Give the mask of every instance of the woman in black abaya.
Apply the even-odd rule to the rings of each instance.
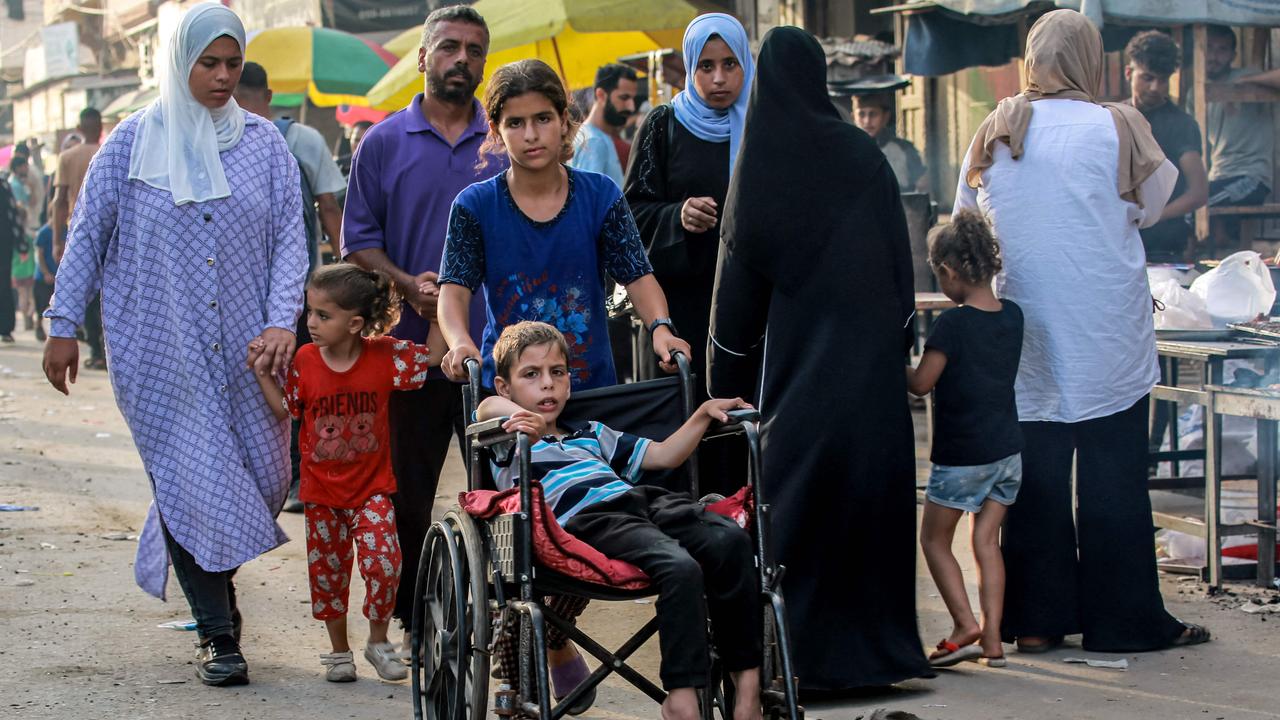
[[[895,176],[872,138],[841,119],[827,96],[825,55],[813,36],[795,27],[770,30],[761,46],[741,150],[726,203],[711,320],[708,371],[712,396],[754,396],[762,412],[763,468],[767,500],[773,507],[772,537],[779,562],[786,566],[784,584],[797,674],[804,690],[837,691],[891,684],[929,672],[916,627],[914,442],[903,363],[914,302],[909,240]]]

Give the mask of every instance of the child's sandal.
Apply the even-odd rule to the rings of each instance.
[[[962,662],[979,659],[983,650],[977,645],[969,645],[961,647],[947,639],[943,639],[936,647],[939,652],[930,656],[929,661],[931,666],[935,668],[951,667]]]
[[[350,650],[345,652],[324,654],[320,655],[321,664],[326,666],[325,679],[330,682],[354,682],[357,678],[355,665],[353,661],[353,654]]]

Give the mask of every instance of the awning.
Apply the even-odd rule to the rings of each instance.
[[[1145,27],[1167,27],[1208,22],[1238,26],[1280,27],[1280,3],[1272,0],[1103,0],[919,0],[885,8],[878,11],[907,13],[906,34],[903,55],[905,73],[929,77],[943,75],[978,66],[1000,66],[1021,55],[1018,24],[1028,16],[1059,8],[1078,10],[1089,17],[1101,28],[1105,50],[1120,50],[1138,29]]]
[[[158,88],[141,88],[128,92],[112,101],[102,112],[103,117],[107,119],[121,119],[146,106],[158,97]]]
[[[1145,24],[1163,26],[1203,23],[1211,23],[1240,26],[1280,27],[1280,4],[1272,0],[1114,0],[916,0],[884,9],[899,12],[910,12],[921,9],[940,8],[963,15],[982,16],[988,18],[1005,16],[1012,20],[1024,13],[1060,8],[1077,10],[1090,17],[1099,26],[1114,22],[1124,24]]]

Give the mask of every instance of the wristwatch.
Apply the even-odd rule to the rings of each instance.
[[[674,324],[670,318],[657,318],[647,326],[651,337],[658,327],[662,326],[666,326],[673,335],[678,337],[678,333]]]

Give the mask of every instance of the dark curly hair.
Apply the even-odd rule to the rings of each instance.
[[[1152,73],[1168,76],[1175,72],[1180,67],[1181,55],[1179,47],[1171,37],[1159,30],[1149,30],[1136,34],[1127,45],[1125,51],[1129,61]]]
[[[400,295],[389,277],[381,271],[364,269],[350,263],[340,263],[319,268],[308,283],[308,288],[324,292],[335,303],[344,310],[355,312],[366,321],[361,335],[368,337],[376,337],[386,334],[399,320],[401,304]]]
[[[949,224],[935,228],[929,235],[929,264],[935,268],[945,265],[960,276],[967,284],[980,285],[988,283],[1001,270],[1003,265],[998,244],[986,220],[979,214],[971,210],[962,210],[954,215]]]
[[[549,101],[559,116],[567,121],[569,126],[561,148],[560,161],[565,162],[572,158],[574,134],[580,124],[569,111],[569,101],[568,94],[559,75],[545,62],[535,59],[525,59],[502,66],[495,71],[488,81],[483,103],[490,126],[489,134],[480,149],[478,168],[483,169],[492,157],[506,152],[500,133],[503,108],[508,100],[529,93],[540,93]]]

